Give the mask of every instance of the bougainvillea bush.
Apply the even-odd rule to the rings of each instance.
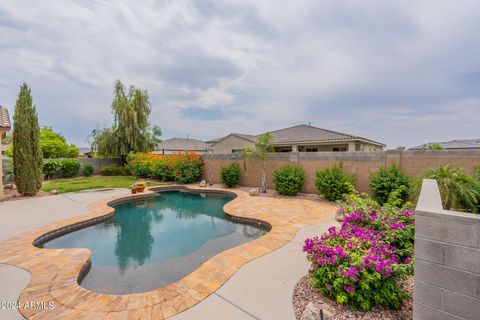
[[[403,299],[408,296],[403,290],[402,285],[407,276],[413,274],[413,262],[411,257],[413,253],[414,219],[414,214],[408,211],[379,208],[368,212],[355,211],[345,216],[345,220],[340,228],[332,227],[320,237],[305,240],[304,250],[311,265],[309,272],[312,284],[319,289],[322,294],[354,309],[369,310],[375,306],[383,306],[395,309],[399,308]]]
[[[129,154],[127,168],[134,176],[140,177],[157,179],[163,181],[175,181],[179,183],[191,183],[199,180],[203,163],[200,155],[196,153],[181,153],[170,155],[160,155],[144,153]]]

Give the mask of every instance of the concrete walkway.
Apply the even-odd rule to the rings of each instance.
[[[250,262],[243,266],[218,290],[206,299],[195,306],[171,318],[173,320],[207,319],[250,320],[258,319],[265,320],[271,320],[294,319],[294,314],[292,302],[292,296],[294,288],[299,279],[307,273],[308,265],[302,250],[303,241],[308,237],[318,235],[326,231],[330,226],[335,225],[336,221],[329,221],[302,228],[291,242],[277,250]]]
[[[210,296],[193,307],[171,318],[175,320],[188,319],[266,319],[294,319],[292,300],[293,289],[297,281],[306,274],[308,267],[305,257],[302,251],[302,245],[305,238],[321,234],[336,222],[327,221],[301,229],[293,239],[286,245],[264,256],[250,262],[241,267],[223,286]],[[56,221],[86,213],[87,205],[98,200],[128,193],[126,189],[114,189],[116,190],[74,193],[63,195],[0,203],[0,242],[22,232]],[[17,267],[0,264],[0,301],[17,301],[19,294],[30,280],[30,274],[26,271]],[[21,315],[15,310],[0,310],[0,319],[22,319]]]
[[[113,196],[129,194],[127,189],[114,189],[106,191],[90,191],[21,200],[0,202],[0,242],[20,233],[57,221],[88,213],[87,205],[95,201]],[[29,272],[17,267],[3,264],[0,264],[0,303],[5,302],[16,303],[21,292],[29,282],[31,277]],[[23,319],[18,310],[12,309],[5,310],[0,308],[0,319],[4,320],[17,319]]]

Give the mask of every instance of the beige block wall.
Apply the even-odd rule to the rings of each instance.
[[[480,151],[409,151],[387,150],[389,151],[365,152],[335,152],[270,154],[266,165],[267,179],[267,188],[273,188],[272,175],[273,171],[285,164],[289,164],[302,166],[305,171],[305,180],[303,192],[310,193],[318,193],[314,183],[316,171],[333,165],[342,161],[345,172],[356,175],[356,189],[361,192],[369,192],[369,176],[380,168],[395,163],[399,165],[409,174],[414,177],[420,176],[425,170],[447,164],[459,165],[465,168],[470,174],[474,167],[480,166]],[[211,168],[214,183],[221,183],[219,175],[221,166],[237,161],[241,167],[241,186],[256,187],[260,185],[261,177],[262,161],[250,159],[246,161],[246,171],[244,170],[241,155],[233,155],[204,155],[205,166],[204,171],[204,179]]]

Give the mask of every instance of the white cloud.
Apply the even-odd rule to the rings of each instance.
[[[466,76],[480,71],[480,45],[474,36],[480,28],[480,4],[476,1],[366,1],[352,0],[339,2],[331,0],[317,1],[188,1],[33,1],[0,1],[0,103],[13,108],[19,85],[25,81],[31,86],[42,124],[51,125],[82,146],[91,128],[111,122],[110,107],[114,80],[148,89],[153,107],[152,121],[162,127],[165,137],[190,135],[202,138],[212,138],[233,131],[256,133],[298,123],[312,123],[323,127],[350,132],[385,142],[393,147],[399,144],[413,145],[452,136],[473,137],[478,134],[476,119],[480,118],[478,78]],[[223,116],[210,119],[186,116],[182,109],[220,110]],[[438,126],[438,121],[448,124],[449,131],[425,130],[426,126]]]

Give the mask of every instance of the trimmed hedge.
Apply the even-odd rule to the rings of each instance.
[[[113,164],[115,165],[111,165],[100,168],[100,175],[105,176],[124,176],[128,175],[127,171],[124,166]]]
[[[92,176],[92,175],[94,171],[94,169],[93,165],[89,164],[85,164],[83,167],[83,175],[86,176]]]
[[[305,176],[304,169],[301,167],[289,165],[286,165],[278,169],[273,172],[273,180],[275,187],[275,189],[279,194],[284,195],[293,196],[300,192],[303,186]]]
[[[236,186],[240,181],[240,167],[238,163],[232,163],[228,165],[226,165],[221,167],[220,174],[221,179],[224,184],[228,187],[232,188]]]
[[[66,178],[70,178],[78,175],[81,165],[78,159],[48,159],[44,161],[42,170],[45,178],[50,179],[58,176]]]
[[[388,168],[381,168],[375,173],[370,176],[370,188],[375,199],[382,205],[388,202],[391,193],[395,192],[397,197],[404,201],[406,201],[409,195],[410,189],[412,185],[412,180],[405,171],[401,170],[399,166],[394,164]]]
[[[78,175],[81,165],[78,159],[66,159],[62,160],[62,164],[61,173],[62,177],[69,178],[73,177],[77,175]]]
[[[355,177],[352,175],[346,175],[343,170],[343,165],[344,164],[340,163],[332,167],[317,171],[316,173],[315,184],[320,193],[325,196],[326,199],[332,201],[338,201],[344,199],[346,196],[354,191],[354,185]]]

